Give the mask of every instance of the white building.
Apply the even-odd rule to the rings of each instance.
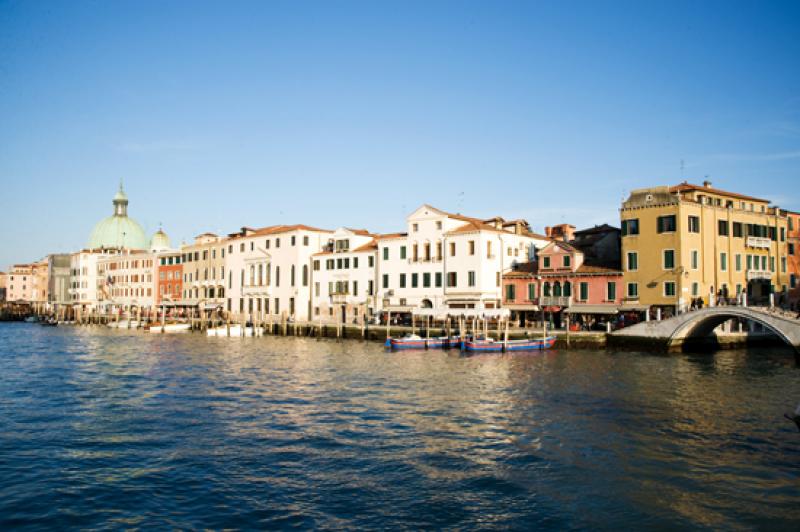
[[[411,312],[426,307],[436,314],[445,314],[460,309],[499,309],[502,298],[502,274],[511,269],[516,262],[525,262],[533,258],[536,249],[543,247],[550,241],[544,236],[531,233],[525,220],[506,221],[500,217],[484,220],[445,212],[425,204],[407,217],[407,232],[378,237],[378,292],[380,307],[384,311]]]
[[[152,308],[155,302],[156,284],[156,254],[150,251],[132,250],[124,250],[117,254],[99,257],[97,261],[97,274],[100,285],[98,291],[98,303],[102,311],[109,307],[130,310],[138,308],[145,309]]]
[[[333,232],[302,225],[279,225],[257,229],[243,228],[240,233],[229,235],[225,264],[227,279],[227,310],[237,316],[243,316],[256,319],[268,316],[305,321],[311,316],[311,257],[326,246]]]
[[[312,295],[313,319],[328,322],[338,322],[347,323],[358,322],[365,316],[370,317],[377,311],[377,302],[374,296],[377,279],[377,242],[374,235],[363,229],[359,230],[340,228],[331,235],[330,242],[324,250],[314,255],[312,261]]]
[[[86,312],[97,309],[98,302],[101,298],[105,285],[105,279],[98,276],[98,260],[116,254],[116,252],[96,249],[86,249],[71,254],[70,269],[70,285],[69,294],[73,308]]]

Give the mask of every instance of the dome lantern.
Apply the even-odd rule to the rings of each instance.
[[[120,186],[112,201],[114,208],[113,215],[102,220],[96,224],[90,236],[88,247],[92,249],[131,249],[144,250],[148,248],[148,241],[141,226],[127,215],[128,199],[120,181]]]

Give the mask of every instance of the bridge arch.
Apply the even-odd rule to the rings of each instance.
[[[756,322],[780,339],[789,347],[797,350],[798,347],[785,329],[773,322],[768,314],[750,310],[740,307],[714,307],[701,311],[685,313],[678,317],[678,322],[674,330],[668,339],[667,343],[669,347],[682,345],[688,339],[709,337],[718,326],[732,319],[738,319]]]

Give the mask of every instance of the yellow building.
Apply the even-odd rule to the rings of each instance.
[[[787,270],[787,215],[767,200],[716,189],[707,180],[702,186],[685,183],[670,187],[663,186],[633,191],[621,207],[623,280],[626,301],[674,312],[678,308],[685,309],[700,297],[706,306],[721,295],[730,299],[741,298],[740,293],[746,293],[748,304],[765,304],[773,292],[776,304],[788,289],[789,277]]]

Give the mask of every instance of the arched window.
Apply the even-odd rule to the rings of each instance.
[[[562,294],[561,285],[559,281],[554,282],[553,291],[553,296],[556,297],[561,297]]]
[[[258,269],[258,284],[259,286],[263,285],[263,264],[259,264]]]
[[[550,287],[550,283],[549,282],[545,282],[543,287],[544,297],[550,297],[551,293]]]
[[[291,266],[290,275],[290,286],[295,286],[295,265],[293,265]]]
[[[304,265],[303,267],[302,276],[302,283],[303,287],[308,286],[308,265]]]
[[[572,295],[571,292],[571,282],[567,281],[565,281],[563,289],[563,294],[565,297],[569,297]]]

